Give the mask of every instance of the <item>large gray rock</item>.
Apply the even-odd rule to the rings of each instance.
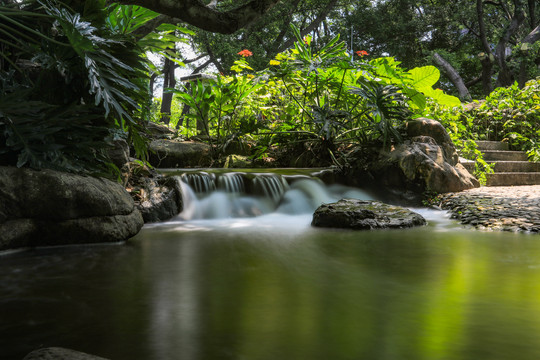
[[[377,150],[373,151],[370,159],[363,158],[345,175],[351,184],[372,190],[384,200],[393,202],[420,203],[426,193],[438,193],[457,192],[480,186],[478,181],[458,161],[459,157],[451,139],[442,125],[436,121],[429,119],[421,118],[407,122],[407,129],[408,137],[402,144],[398,144],[389,151]]]
[[[312,225],[317,227],[344,228],[358,230],[388,229],[393,228],[407,228],[425,225],[426,221],[422,216],[412,211],[401,207],[389,205],[381,202],[352,199],[343,199],[334,203],[321,205],[315,212],[313,216]]]
[[[130,196],[121,185],[106,179],[84,176],[48,170],[37,171],[28,169],[9,167],[0,167],[0,250],[23,247],[124,241],[137,233],[143,225],[143,219]]]
[[[151,142],[149,146],[150,154],[149,162],[150,162],[152,166],[160,168],[178,168],[201,167],[208,167],[212,165],[211,147],[210,145],[203,143],[188,141],[182,141],[184,142],[163,139],[159,139]]]
[[[56,347],[52,347],[35,350],[28,354],[23,360],[107,360],[107,359],[93,355],[69,349]]]
[[[180,213],[183,207],[181,187],[179,181],[172,177],[158,177],[157,179],[145,178],[143,188],[145,192],[140,201],[136,202],[137,206],[141,213],[145,223],[150,223],[168,220]]]
[[[459,162],[459,157],[455,147],[448,133],[442,124],[434,120],[426,118],[417,118],[407,122],[407,134],[410,139],[412,139],[423,136],[432,138],[437,145],[442,149],[443,155],[446,162],[453,166]]]

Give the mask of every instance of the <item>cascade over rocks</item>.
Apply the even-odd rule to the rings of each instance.
[[[0,250],[25,247],[56,245],[111,242],[124,241],[138,233],[143,225],[143,219],[130,196],[120,184],[101,178],[96,178],[48,170],[38,171],[24,168],[0,167]]]
[[[317,227],[344,228],[358,230],[388,229],[395,228],[407,228],[425,225],[426,221],[422,216],[412,211],[401,207],[389,205],[378,201],[374,201],[351,199],[343,199],[334,203],[321,205],[315,212],[313,216],[312,225]]]
[[[439,193],[456,192],[480,186],[478,182],[459,162],[457,152],[445,128],[437,121],[425,118],[418,118],[407,123],[407,139],[401,144],[396,145],[391,151],[376,150],[374,155],[375,159],[359,159],[345,175],[351,184],[372,190],[385,201],[405,203],[421,203],[423,193]]]

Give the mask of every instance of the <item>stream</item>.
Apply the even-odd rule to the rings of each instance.
[[[221,173],[169,172],[181,181],[186,201],[185,210],[171,221],[146,225],[136,237],[123,244],[44,248],[0,254],[0,359],[19,360],[36,348],[54,346],[66,347],[115,360],[212,360],[225,359],[268,360],[414,359],[419,360],[540,359],[540,240],[537,235],[474,231],[460,227],[445,212],[414,208],[429,221],[426,227],[405,230],[353,231],[310,227],[312,211],[322,202],[335,201],[342,197],[371,198],[364,191],[339,185],[326,185],[311,174],[299,171],[290,173],[225,172]]]

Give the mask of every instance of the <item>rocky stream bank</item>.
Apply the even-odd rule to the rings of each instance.
[[[476,188],[454,193],[441,194],[435,199],[434,204],[451,212],[453,218],[465,225],[471,226],[477,229],[490,231],[497,230],[515,232],[540,233],[540,186],[489,187]]]

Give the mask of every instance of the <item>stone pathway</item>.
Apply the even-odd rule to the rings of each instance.
[[[471,225],[480,230],[497,230],[517,232],[540,233],[540,184],[531,186],[517,186],[483,187],[472,189],[457,193],[451,193],[439,195],[433,204],[451,212],[453,218],[458,220],[463,224]]]

